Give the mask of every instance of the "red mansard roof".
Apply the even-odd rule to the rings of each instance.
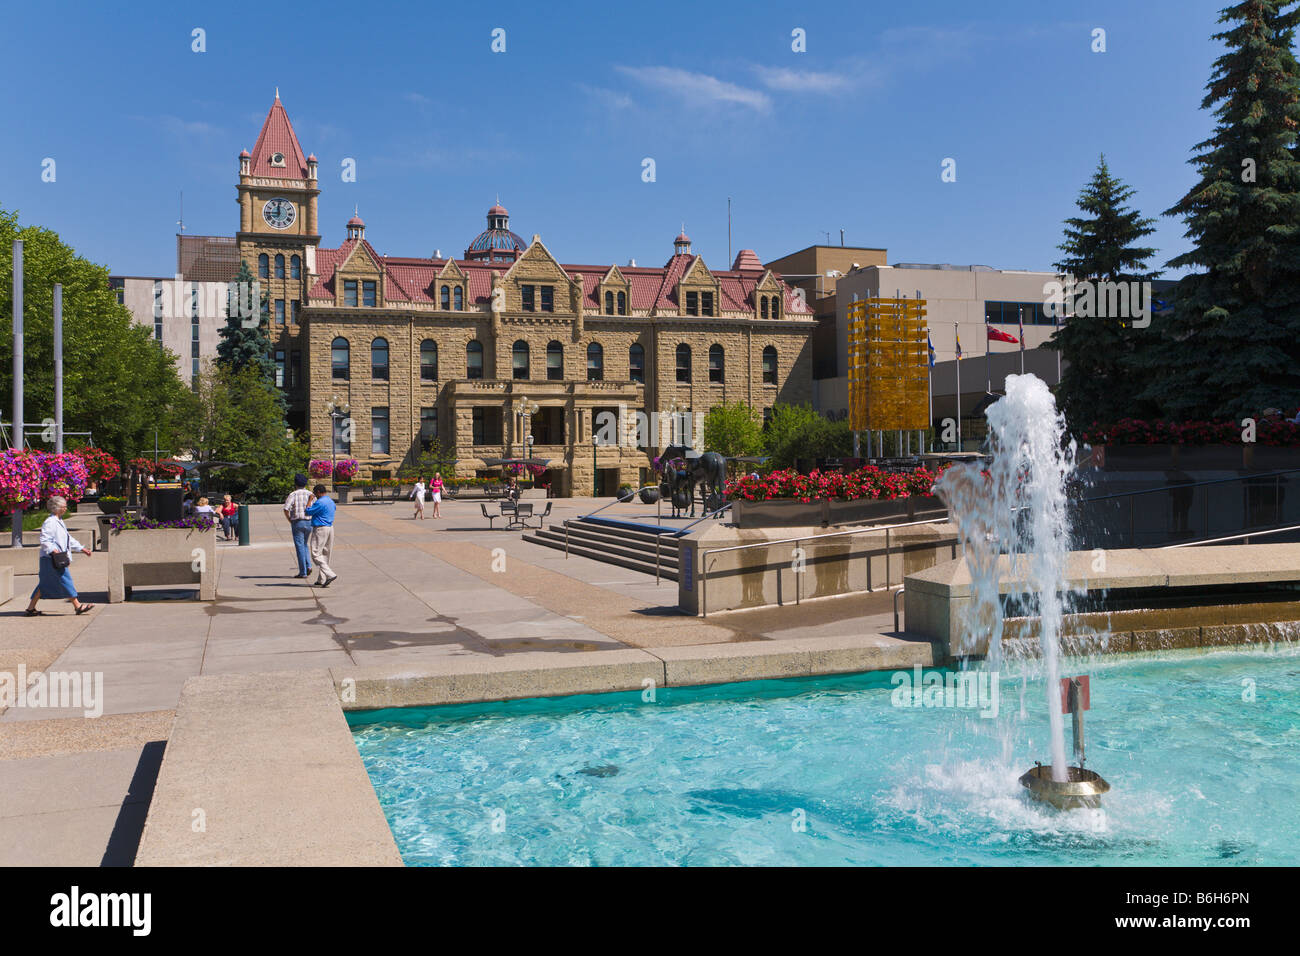
[[[335,294],[335,274],[359,242],[364,243],[385,271],[387,301],[434,304],[439,301],[439,274],[449,260],[417,257],[378,256],[366,240],[347,240],[337,249],[318,248],[315,258],[319,277],[309,292],[309,299],[332,300]],[[678,311],[677,283],[698,256],[680,254],[671,256],[663,267],[618,267],[629,287],[628,312],[645,312],[653,309],[670,313]],[[719,286],[718,312],[753,312],[754,290],[765,271],[752,252],[745,249],[736,261],[742,268],[712,273]],[[466,308],[489,304],[492,271],[504,274],[511,264],[458,259],[454,260],[467,279]],[[582,281],[584,309],[593,313],[603,312],[599,286],[610,266],[586,265],[561,265],[567,275]],[[784,311],[792,315],[813,313],[787,285],[783,290]],[[751,268],[746,252],[757,266]]]
[[[264,122],[252,154],[251,176],[293,179],[306,179],[308,174],[306,160],[294,130],[277,92],[276,97]],[[271,166],[271,156],[278,152],[284,155],[284,166]]]

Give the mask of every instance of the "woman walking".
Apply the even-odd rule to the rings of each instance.
[[[419,477],[415,485],[412,494],[415,504],[415,508],[413,519],[424,519],[424,507],[425,501],[424,497],[425,489],[424,478]]]
[[[432,516],[435,520],[440,518],[440,505],[444,488],[444,484],[440,472],[436,472],[431,487],[433,498],[433,512]]]
[[[79,601],[70,571],[71,553],[80,552],[89,555],[80,542],[71,536],[62,519],[67,507],[66,499],[60,496],[52,496],[45,502],[49,516],[42,525],[40,535],[40,544],[38,585],[31,595],[30,602],[25,612],[27,616],[39,616],[45,613],[37,609],[37,602],[42,599],[68,598],[78,615],[91,610],[95,605]]]

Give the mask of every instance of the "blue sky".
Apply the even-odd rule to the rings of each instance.
[[[237,227],[237,153],[253,145],[277,86],[305,150],[320,157],[322,243],[337,246],[355,203],[379,252],[394,255],[462,254],[498,193],[524,239],[537,232],[562,262],[662,264],[682,222],[710,266],[727,264],[727,196],[733,201],[733,249],[753,247],[764,261],[830,238],[889,250],[889,261],[981,263],[1001,268],[1047,268],[1055,260],[1064,217],[1104,151],[1113,171],[1136,189],[1136,205],[1151,217],[1172,205],[1193,181],[1188,151],[1213,128],[1199,101],[1219,46],[1210,40],[1223,0],[1020,2],[660,4],[340,4],[259,4],[255,29],[238,16],[248,5],[56,3],[11,4],[6,15],[6,82],[0,86],[0,206],[58,232],[84,255],[124,275],[171,274],[181,190],[187,233],[232,235]],[[1160,217],[1157,266],[1185,249],[1180,221]],[[341,182],[340,163],[355,158],[357,182]],[[956,183],[941,182],[943,159],[956,159]],[[1093,29],[1106,30],[1106,53],[1091,52]],[[506,52],[491,52],[491,31],[505,29]],[[805,29],[807,53],[792,52],[793,29]],[[43,159],[56,160],[56,182],[41,182]],[[195,27],[206,30],[206,53],[191,51]],[[641,180],[645,157],[655,160],[656,182]]]

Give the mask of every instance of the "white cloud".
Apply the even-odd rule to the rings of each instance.
[[[774,68],[755,65],[754,71],[764,85],[770,89],[786,92],[803,93],[827,93],[839,91],[854,85],[853,79],[847,74],[796,70],[785,68]]]
[[[772,103],[770,97],[761,91],[721,80],[711,75],[693,72],[671,67],[639,67],[617,66],[618,70],[646,86],[673,94],[689,104],[700,106],[724,104],[735,104],[761,112],[770,110]]]

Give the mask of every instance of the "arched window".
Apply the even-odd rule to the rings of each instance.
[[[463,287],[459,286],[454,287],[454,309],[458,311],[463,310],[464,306],[463,293]]]
[[[764,319],[768,318],[768,296],[760,296],[760,318]]]
[[[467,379],[483,379],[483,348],[481,343],[476,340],[472,340],[466,345]]]
[[[709,381],[712,383],[722,383],[724,380],[724,351],[721,345],[716,343],[710,346],[709,353]]]
[[[373,340],[371,346],[371,357],[372,379],[388,380],[389,376],[389,344],[385,338],[379,337]]]
[[[629,378],[632,382],[645,383],[644,368],[645,354],[644,347],[639,343],[633,343],[629,349]]]
[[[547,380],[562,380],[564,375],[563,362],[563,345],[557,341],[551,341],[547,347]]]
[[[277,254],[275,258],[275,278],[283,279],[285,276],[285,257],[281,254]]]
[[[691,381],[691,350],[689,346],[683,343],[678,345],[676,349],[676,381],[688,383]]]
[[[762,352],[762,380],[764,384],[777,384],[777,351],[774,346],[769,345],[764,348]]]
[[[258,274],[260,278],[270,278],[269,263],[269,256],[264,253],[259,255],[258,260]]]
[[[610,315],[614,314],[614,293],[611,291],[606,291],[604,297],[605,313]]]
[[[448,285],[442,285],[440,292],[440,306],[442,310],[450,310],[450,290]]]
[[[626,293],[622,291],[617,293],[617,313],[620,315],[627,315],[626,304]]]
[[[338,337],[333,340],[331,348],[332,378],[338,380],[347,380],[350,376],[350,348],[348,340],[343,337]]]
[[[530,377],[530,350],[527,342],[521,339],[516,341],[512,348],[512,378],[526,380]]]
[[[587,381],[603,381],[603,350],[600,344],[594,342],[588,345],[587,354]]]
[[[290,278],[297,279],[301,278],[301,257],[295,254],[291,257],[290,264]]]
[[[422,381],[435,381],[438,377],[438,351],[436,341],[426,339],[421,342],[420,349],[420,375]]]

